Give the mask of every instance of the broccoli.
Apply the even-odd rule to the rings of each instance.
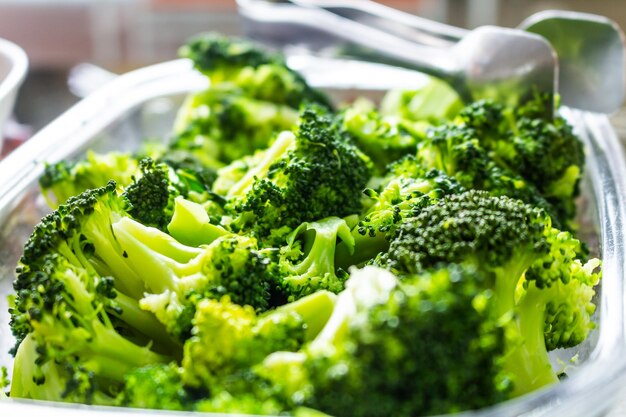
[[[315,103],[330,108],[330,103],[327,97],[321,92],[308,86],[300,74],[288,68],[283,57],[279,54],[263,50],[248,41],[240,39],[227,38],[216,34],[203,34],[192,39],[180,49],[179,53],[182,57],[191,59],[198,70],[209,77],[212,86],[231,85],[241,90],[242,94],[250,98],[286,105],[297,110],[302,103]]]
[[[417,154],[417,161],[425,167],[439,170],[458,181],[464,188],[471,189],[484,190],[495,196],[506,196],[518,199],[546,210],[550,214],[556,226],[561,226],[561,220],[556,209],[547,200],[543,198],[534,185],[504,166],[499,165],[482,146],[477,133],[474,129],[450,123],[429,130],[427,138],[419,144]]]
[[[418,143],[425,134],[426,127],[414,126],[410,123],[395,116],[382,116],[367,104],[357,103],[339,113],[339,122],[343,130],[350,134],[356,144],[372,161],[377,171],[381,173],[385,171],[387,165],[407,155],[414,154]]]
[[[324,325],[331,313],[334,305],[334,295],[326,291],[319,291],[313,294],[258,316],[251,307],[232,303],[228,296],[218,300],[204,300],[199,303],[193,321],[192,335],[185,344],[185,353],[183,361],[183,381],[191,387],[204,388],[210,392],[220,390],[220,381],[229,375],[234,375],[260,362],[269,354],[276,351],[296,351],[308,340],[314,338]]]
[[[91,270],[78,266],[70,255],[67,259],[61,252],[72,251],[68,247],[55,254],[53,250],[39,257],[24,256],[18,269],[18,276],[14,286],[17,294],[11,323],[20,343],[16,353],[16,363],[11,390],[11,397],[104,404],[112,404],[114,393],[123,382],[125,375],[134,368],[169,361],[169,357],[149,350],[150,339],[146,340],[143,346],[133,343],[118,331],[117,322],[111,309],[121,315],[121,307],[117,302],[110,278],[99,276]]]
[[[500,363],[506,349],[504,328],[494,317],[494,294],[484,287],[486,277],[471,267],[451,264],[439,269],[398,279],[387,271],[370,266],[352,273],[344,292],[339,294],[333,314],[318,336],[297,353],[277,352],[269,355],[256,372],[268,379],[283,397],[297,400],[295,405],[303,405],[336,416],[374,416],[389,415],[406,416],[439,414],[483,407],[506,399],[510,390],[509,378]]]
[[[11,397],[180,411],[272,415],[356,417],[438,415],[487,407],[559,381],[548,351],[578,346],[594,328],[595,288],[600,278],[600,260],[590,258],[583,243],[571,232],[583,160],[582,144],[562,118],[555,117],[542,95],[514,108],[486,100],[463,106],[456,92],[433,78],[416,90],[389,92],[378,111],[364,99],[334,113],[328,99],[287,66],[283,57],[245,41],[208,34],[190,40],[180,51],[210,83],[206,90],[190,93],[178,113],[169,142],[161,141],[134,153],[87,154],[86,160],[48,165],[39,183],[53,211],[36,226],[19,261],[10,309],[15,361],[10,390]],[[0,391],[8,384],[4,368],[0,367]]]
[[[352,235],[354,242],[349,245],[344,241],[337,245],[335,262],[338,268],[345,269],[352,265],[358,265],[368,261],[387,249],[389,238],[394,235],[396,229],[404,220],[415,216],[426,206],[434,203],[445,195],[460,193],[466,190],[457,181],[436,170],[426,170],[419,164],[414,156],[408,155],[388,165],[386,174],[378,180],[379,184],[376,189],[368,188],[364,190],[364,194],[370,201],[360,214],[358,222],[352,229]]]
[[[386,253],[378,257],[376,262],[400,275],[412,275],[444,263],[468,263],[487,274],[490,280],[489,287],[496,296],[496,314],[500,317],[516,317],[507,328],[508,352],[505,359],[505,366],[512,374],[514,395],[519,395],[556,381],[557,377],[551,368],[547,353],[549,348],[568,347],[582,341],[593,327],[590,317],[595,308],[591,300],[599,277],[595,270],[600,263],[594,259],[583,263],[576,255],[580,243],[568,233],[552,228],[550,219],[542,210],[506,197],[492,197],[488,193],[472,190],[459,195],[451,195],[426,208],[414,218],[401,224]]]
[[[298,111],[287,106],[258,100],[240,95],[236,92],[216,88],[190,95],[179,111],[175,126],[175,135],[168,148],[175,150],[183,150],[195,156],[206,167],[217,169],[258,149],[266,148],[277,132],[294,128],[298,118]]]
[[[380,111],[383,116],[394,116],[406,121],[411,121],[434,124],[440,124],[455,117],[463,107],[462,101],[456,92],[446,83],[436,78],[428,77],[428,80],[419,88],[415,90],[393,90],[388,92],[383,99]]]
[[[92,189],[106,185],[110,180],[114,180],[118,185],[123,186],[129,184],[132,180],[132,176],[137,172],[138,166],[137,159],[125,153],[112,152],[107,154],[97,154],[89,150],[84,160],[73,162],[63,161],[53,164],[46,164],[43,175],[38,179],[43,194],[50,207],[55,208],[68,199],[88,189]]]
[[[280,251],[279,267],[283,275],[279,284],[288,300],[292,301],[306,295],[322,290],[326,290],[336,293],[341,292],[347,274],[335,268],[335,248],[339,239],[349,248],[354,248],[354,240],[350,228],[345,220],[337,217],[329,217],[317,222],[304,223],[294,230],[287,239],[287,243]]]
[[[359,193],[370,178],[370,163],[368,158],[360,152],[348,138],[341,134],[334,123],[331,115],[319,107],[308,107],[300,114],[300,123],[296,133],[282,132],[268,149],[253,158],[253,163],[224,196],[228,200],[227,208],[232,213],[233,221],[228,225],[235,231],[250,231],[262,240],[277,229],[295,228],[304,222],[313,221],[331,216],[343,217],[360,211],[361,205]],[[242,171],[227,169],[223,172],[232,182],[233,174],[239,176]],[[215,185],[222,184],[220,169]]]
[[[175,169],[165,163],[159,163],[147,157],[139,160],[138,175],[133,175],[131,184],[124,188],[123,195],[129,204],[128,212],[131,216],[145,225],[155,227],[161,230],[165,230],[173,215],[176,197],[189,198],[201,202],[206,201],[212,184],[205,181],[212,179],[203,176],[201,171],[184,168]]]
[[[113,277],[114,288],[123,296],[130,297],[144,309],[153,312],[173,336],[184,339],[190,330],[195,304],[198,299],[209,297],[219,298],[227,293],[236,302],[250,305],[261,311],[269,308],[270,290],[274,281],[273,266],[267,254],[257,250],[256,239],[249,237],[221,233],[211,244],[198,247],[184,245],[165,233],[134,220],[128,214],[128,204],[125,198],[116,194],[114,181],[104,187],[88,191],[69,200],[67,205],[61,207],[38,226],[25,248],[25,256],[30,257],[49,251],[51,246],[60,246],[65,256],[76,258],[80,265],[94,269],[100,276]]]
[[[550,102],[539,96],[525,105],[516,109],[506,108],[491,101],[478,101],[466,107],[459,113],[456,123],[474,130],[481,146],[489,151],[491,157],[504,167],[514,172],[533,185],[544,198],[555,207],[557,217],[562,224],[568,225],[575,216],[575,206],[573,198],[579,193],[579,183],[584,163],[584,155],[582,143],[564,119],[558,116],[553,119],[548,108]]]
[[[126,375],[123,390],[116,396],[116,404],[127,407],[172,410],[192,410],[195,398],[191,392],[183,386],[181,369],[173,362],[168,364],[158,364],[134,369]]]

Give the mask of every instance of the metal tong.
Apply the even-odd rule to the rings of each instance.
[[[367,0],[294,0],[278,2],[259,0],[238,0],[240,12],[251,36],[279,45],[302,43],[317,49],[343,41],[363,48],[350,50],[353,56],[356,52],[366,59],[420,70],[448,81],[466,101],[489,97],[511,104],[524,100],[536,93],[544,93],[552,97],[557,89],[558,60],[552,46],[542,37],[517,30],[488,26],[469,31],[410,15]],[[565,58],[561,73],[564,82],[560,90],[563,103],[574,107],[603,112],[614,111],[623,102],[624,72],[623,34],[612,21],[598,16],[569,13],[548,12],[528,18],[521,26],[545,35],[556,44]],[[584,43],[578,42],[573,46],[563,41],[563,33],[583,33]],[[587,55],[597,45],[593,56]]]

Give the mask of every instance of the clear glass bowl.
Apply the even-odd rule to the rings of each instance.
[[[16,264],[21,254],[23,244],[40,218],[49,211],[40,195],[37,180],[43,171],[44,163],[79,157],[88,149],[99,151],[137,149],[145,138],[167,138],[177,109],[186,93],[207,87],[206,79],[194,72],[190,61],[178,60],[141,69],[119,77],[73,107],[0,163],[0,343],[0,364],[12,367],[12,359],[7,353],[13,342],[9,328],[6,295],[10,294]],[[602,415],[615,404],[626,377],[626,356],[624,328],[624,274],[625,256],[624,223],[626,219],[626,162],[619,141],[606,116],[565,108],[562,113],[574,126],[586,145],[587,162],[580,205],[581,235],[603,259],[603,281],[597,297],[598,308],[595,317],[598,327],[582,345],[573,350],[553,352],[552,359],[556,367],[578,352],[579,364],[567,364],[569,377],[561,383],[487,409],[463,413],[457,416],[489,417],[516,416],[589,417]],[[380,65],[296,57],[290,61],[315,85],[325,89],[339,102],[362,96],[378,99],[386,89],[393,87],[414,87],[425,80],[421,74]],[[0,401],[0,416],[36,415],[40,417],[107,416],[135,415],[156,416],[163,412],[8,399]],[[166,413],[175,416],[189,413]]]

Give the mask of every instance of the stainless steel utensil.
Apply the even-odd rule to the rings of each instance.
[[[511,104],[525,100],[536,93],[545,93],[552,98],[556,89],[556,56],[549,43],[540,36],[516,30],[487,26],[479,28],[464,36],[462,40],[450,47],[442,47],[420,44],[349,19],[316,7],[309,8],[257,0],[238,0],[241,14],[249,20],[266,27],[276,24],[291,26],[292,39],[307,42],[308,34],[302,33],[302,28],[309,28],[377,52],[377,54],[369,54],[368,58],[422,71],[445,80],[456,89],[466,101],[483,98],[492,98]]]
[[[623,104],[626,81],[626,63],[624,51],[624,33],[615,22],[605,17],[585,13],[558,11],[551,10],[534,14],[522,22],[518,28],[544,36],[556,51],[559,61],[558,85],[562,104],[590,111],[610,113],[616,110]],[[418,17],[369,0],[278,0],[284,6],[289,3],[311,7],[319,7],[344,17],[393,34],[399,37],[426,45],[439,47],[452,46],[471,31]]]
[[[558,55],[559,63],[558,85],[563,104],[590,111],[609,113],[616,111],[624,102],[626,67],[624,48],[624,33],[614,21],[605,17],[586,13],[552,10],[532,14],[520,24],[517,28],[541,35],[549,41]],[[411,40],[436,46],[455,43],[471,32],[468,30],[429,20],[400,11],[370,0],[288,0],[300,6],[319,7],[337,14],[393,33]]]

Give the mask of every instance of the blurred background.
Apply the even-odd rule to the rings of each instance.
[[[21,90],[16,107],[16,120],[28,128],[20,130],[19,124],[13,134],[20,138],[41,128],[79,99],[68,91],[67,80],[70,70],[80,63],[89,62],[118,74],[140,66],[175,58],[177,49],[190,35],[209,30],[235,35],[242,33],[234,0],[0,0],[0,36],[16,43],[24,48],[30,59],[30,72]],[[384,4],[429,18],[467,28],[488,24],[515,26],[531,13],[546,9],[559,9],[583,11],[609,16],[626,28],[626,0],[387,0]]]

